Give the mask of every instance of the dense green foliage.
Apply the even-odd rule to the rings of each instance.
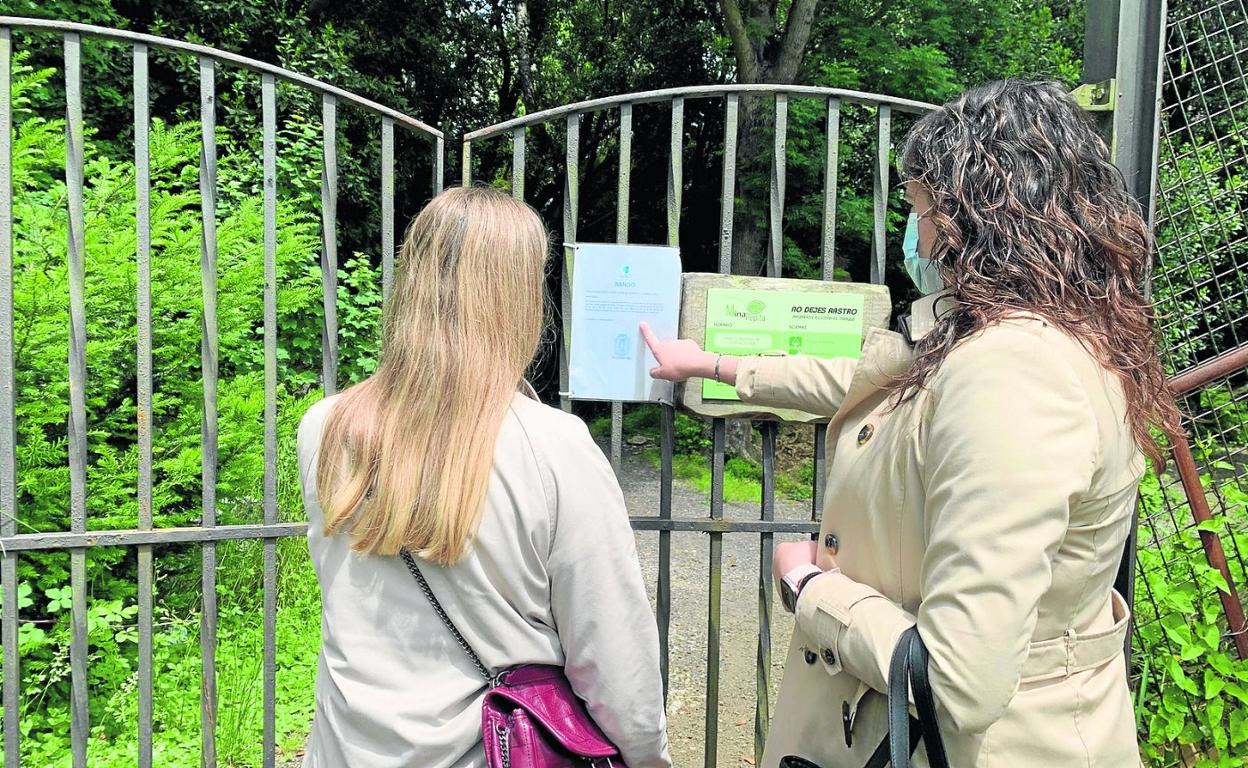
[[[1228,588],[1224,577],[1207,562],[1199,537],[1205,532],[1221,535],[1224,548],[1233,552],[1248,552],[1248,497],[1235,480],[1218,479],[1218,475],[1202,476],[1202,483],[1224,501],[1224,516],[1181,531],[1167,530],[1167,510],[1185,511],[1182,489],[1150,472],[1141,487],[1141,515],[1150,522],[1142,531],[1138,562],[1136,613],[1137,722],[1140,728],[1142,750],[1151,765],[1173,765],[1179,758],[1201,768],[1242,766],[1248,750],[1248,660],[1240,660],[1224,636],[1227,627],[1217,595]],[[1242,585],[1247,574],[1239,558],[1230,558],[1232,580]],[[1234,467],[1224,462],[1213,461],[1214,471],[1220,475]],[[1248,411],[1236,414],[1240,425],[1248,421]]]
[[[64,121],[39,116],[31,102],[48,84],[53,72],[18,66],[14,83],[15,359],[18,393],[18,521],[21,531],[68,529],[68,291]],[[151,161],[154,523],[159,526],[196,525],[201,515],[201,219],[198,180],[199,125],[155,121],[150,139]],[[110,156],[90,136],[85,147],[85,274],[88,444],[87,519],[89,529],[132,528],[137,520],[135,173],[133,161]],[[261,518],[263,465],[262,215],[256,158],[223,131],[218,210],[219,443],[218,523],[258,522]],[[293,451],[293,432],[303,410],[319,396],[321,292],[319,228],[302,176],[309,153],[316,151],[297,114],[281,130],[283,157],[277,213],[279,436],[282,447],[280,507],[287,520],[301,515]],[[131,550],[93,549],[88,559],[92,764],[133,764],[137,661],[135,557]],[[65,759],[68,743],[68,556],[32,553],[19,561],[24,751],[34,764],[50,765]],[[168,547],[157,556],[156,723],[163,764],[193,764],[199,729],[198,549]],[[220,546],[220,626],[218,659],[223,707],[218,729],[224,759],[250,763],[256,757],[259,721],[247,716],[259,702],[260,544]],[[281,703],[279,723],[298,738],[310,714],[309,673],[315,662],[319,606],[302,542],[282,542],[280,664],[304,680]],[[379,274],[363,255],[346,261],[339,292],[343,377],[360,379],[375,366],[380,301]]]
[[[1248,263],[1248,221],[1243,214],[1248,208],[1248,179],[1242,165],[1228,163],[1228,158],[1243,156],[1248,150],[1248,134],[1239,134],[1215,142],[1209,139],[1175,142],[1161,166],[1160,186],[1176,191],[1160,198],[1158,239],[1160,258],[1154,281],[1165,336],[1168,366],[1179,371],[1233,346],[1244,337],[1234,329],[1248,314],[1248,288],[1242,270]]]

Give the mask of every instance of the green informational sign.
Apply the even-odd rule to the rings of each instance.
[[[742,356],[781,352],[791,355],[811,355],[824,358],[841,357],[856,358],[860,356],[864,324],[864,295],[855,293],[822,293],[709,288],[707,292],[705,349],[717,353]],[[706,399],[738,400],[734,387],[707,379],[703,383],[702,397]]]

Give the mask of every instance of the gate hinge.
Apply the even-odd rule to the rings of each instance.
[[[1071,95],[1084,111],[1114,111],[1117,104],[1117,80],[1112,78],[1098,83],[1089,83],[1081,85],[1071,91]]]

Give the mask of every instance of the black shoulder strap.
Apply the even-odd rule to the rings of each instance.
[[[1132,508],[1131,525],[1128,537],[1124,545],[1114,585],[1114,589],[1125,598],[1127,605],[1134,605],[1135,579],[1139,516],[1139,494]],[[1133,670],[1131,665],[1133,632],[1128,630],[1125,634],[1124,647],[1124,660],[1129,673]],[[1129,674],[1129,680],[1134,678]]]
[[[916,743],[911,741],[911,719],[909,715],[909,685],[911,656],[909,650],[914,637],[912,628],[903,632],[893,653],[890,665],[888,701],[889,741],[889,751],[893,768],[902,768],[910,765],[910,757]],[[914,729],[917,734],[922,734],[922,723]]]
[[[949,763],[937,722],[935,704],[929,677],[929,655],[916,626],[908,630],[912,635],[909,649],[911,682],[922,735],[931,768],[949,768]]]
[[[469,658],[483,678],[488,682],[493,683],[493,678],[479,657],[457,628],[435,596],[418,566],[413,556],[404,548],[400,554],[409,571],[419,584],[420,588],[441,621]]]
[[[950,768],[937,723],[935,706],[928,673],[928,653],[916,627],[910,627],[902,635],[890,661],[888,704],[889,731],[868,760],[865,768],[883,768],[891,763],[892,768],[909,768],[912,754],[921,739],[924,743],[931,768]],[[909,693],[912,688],[919,720],[909,716]]]
[[[895,330],[903,336],[907,344],[913,345],[913,341],[911,335],[911,312],[907,312],[898,316],[895,321]]]

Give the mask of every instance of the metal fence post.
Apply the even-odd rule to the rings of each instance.
[[[1109,116],[1106,130],[1113,149],[1113,160],[1123,174],[1128,189],[1137,200],[1151,225],[1157,173],[1161,72],[1167,0],[1088,0],[1082,81],[1086,83],[1106,83],[1113,81],[1116,85],[1116,107]]]
[[[1083,78],[1086,83],[1112,83],[1116,91],[1111,100],[1116,108],[1107,113],[1106,124],[1114,162],[1122,173],[1128,190],[1136,200],[1151,230],[1157,179],[1157,162],[1160,109],[1160,85],[1162,34],[1165,24],[1166,0],[1088,0]],[[1123,559],[1114,587],[1134,606],[1137,526],[1133,525],[1124,548]],[[1131,669],[1132,635],[1128,632],[1124,649],[1127,668]]]
[[[1118,104],[1113,114],[1114,161],[1123,174],[1129,190],[1139,203],[1148,223],[1152,226],[1158,167],[1158,147],[1162,50],[1166,11],[1166,0],[1120,0],[1116,82],[1118,87]]]
[[[13,316],[12,123],[11,73],[12,37],[9,27],[1,27],[0,32],[0,536],[13,536],[16,528],[16,451]],[[20,704],[20,667],[18,649],[18,607],[17,556],[5,551],[0,562],[0,579],[3,591],[3,617],[0,629],[0,643],[3,647],[4,768],[16,768],[20,758],[18,711]]]

